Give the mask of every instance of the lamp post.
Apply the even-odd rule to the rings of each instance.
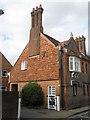
[[[4,15],[4,12],[1,8],[0,10],[0,17],[3,13]]]

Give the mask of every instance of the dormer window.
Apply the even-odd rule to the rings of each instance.
[[[72,71],[81,72],[80,63],[80,59],[76,57],[72,56],[70,56],[69,59],[69,71]]]
[[[22,61],[21,64],[21,70],[24,71],[22,70],[27,70],[27,61]]]

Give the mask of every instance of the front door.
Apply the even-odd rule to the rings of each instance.
[[[48,109],[52,109],[56,110],[56,86],[48,86]]]

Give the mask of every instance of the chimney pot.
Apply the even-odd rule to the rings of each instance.
[[[30,34],[29,47],[29,56],[38,55],[40,54],[40,32],[43,33],[42,18],[43,8],[41,8],[41,4],[38,8],[36,5],[35,10],[33,7],[33,12],[31,12],[31,23],[32,25],[30,30]]]
[[[80,39],[81,39],[80,35],[79,38]]]
[[[82,37],[83,38],[84,38],[83,34]]]
[[[38,10],[38,6],[36,6],[36,10]]]
[[[71,39],[73,36],[72,31],[70,34]]]
[[[36,8],[33,8],[33,13],[35,9]]]
[[[39,8],[42,8],[42,5],[40,3]]]

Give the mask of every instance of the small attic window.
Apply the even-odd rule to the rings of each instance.
[[[44,58],[46,53],[46,52],[44,50],[43,55]]]
[[[24,71],[22,70],[27,70],[27,61],[22,61],[21,64],[21,70]]]

